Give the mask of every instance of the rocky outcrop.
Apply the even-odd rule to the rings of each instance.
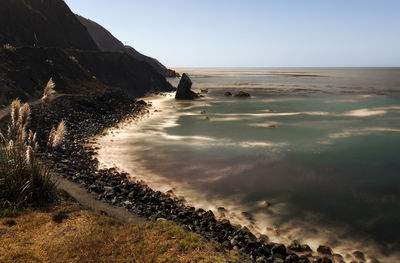
[[[0,45],[8,43],[14,46],[24,46],[57,47],[90,50],[99,50],[86,28],[78,20],[71,11],[64,1],[58,0],[0,0]]]
[[[242,91],[240,91],[234,94],[235,97],[241,97],[246,98],[250,97],[250,94],[246,92]]]
[[[191,90],[192,82],[188,75],[185,73],[183,73],[180,81],[177,88],[175,99],[182,100],[191,100],[195,99],[199,97],[196,93]]]
[[[100,25],[95,22],[91,20],[78,15],[75,15],[79,20],[87,29],[89,33],[99,48],[103,51],[114,51],[123,52],[128,54],[139,61],[143,61],[147,63],[153,67],[157,72],[161,74],[165,77],[179,77],[179,73],[178,73],[171,69],[168,69],[157,60],[156,59],[142,54],[130,46],[125,46],[121,41],[116,38],[106,29]]]

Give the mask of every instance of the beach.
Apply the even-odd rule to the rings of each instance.
[[[210,89],[200,100],[192,102],[176,102],[168,95],[153,101],[150,117],[138,123],[125,126],[98,140],[100,147],[98,159],[105,166],[115,166],[137,179],[142,180],[155,190],[172,193],[187,204],[213,211],[217,218],[228,219],[233,223],[245,225],[256,234],[266,234],[273,241],[289,244],[293,239],[300,239],[315,249],[322,244],[327,244],[344,256],[356,250],[367,251],[370,257],[386,257],[385,262],[396,261],[398,256],[395,229],[397,197],[396,192],[383,190],[398,183],[395,167],[398,161],[394,153],[399,139],[397,123],[399,109],[396,77],[391,82],[387,79],[379,86],[362,86],[364,82],[377,83],[384,77],[390,76],[392,70],[375,73],[372,69],[358,70],[359,78],[351,70],[351,78],[344,80],[346,70],[278,70],[225,70],[205,69],[190,71],[195,89]],[[249,100],[223,97],[225,91],[234,91],[241,89],[248,91],[252,96]]]

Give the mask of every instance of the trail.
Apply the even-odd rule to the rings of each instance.
[[[9,114],[10,114],[11,109],[11,105],[8,106],[0,110],[0,121]],[[81,94],[55,94],[54,99],[65,96],[83,97],[85,97],[85,95]],[[29,105],[32,106],[37,105],[41,103],[41,99],[39,99],[32,101],[28,101]]]
[[[87,190],[79,185],[68,180],[57,174],[52,173],[53,180],[56,184],[58,189],[60,189],[68,193],[69,195],[83,206],[90,209],[102,211],[107,213],[107,215],[118,219],[126,223],[142,224],[146,223],[146,218],[137,216],[123,208],[113,206],[103,201],[95,199],[93,195],[87,192]]]

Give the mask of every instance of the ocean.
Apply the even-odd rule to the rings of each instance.
[[[367,258],[377,258],[384,262],[400,262],[400,68],[226,68],[177,68],[178,72],[187,72],[193,81],[193,90],[208,89],[198,101],[175,101],[173,94],[148,98],[153,104],[150,114],[138,122],[129,122],[97,140],[101,147],[97,155],[103,166],[116,166],[136,179],[143,180],[156,190],[167,191],[172,190],[175,195],[185,199],[188,204],[212,210],[220,218],[227,218],[232,222],[248,226],[254,233],[268,235],[272,241],[288,243],[295,239],[305,242],[315,250],[320,244],[326,244],[349,260],[352,251],[359,250],[365,253]],[[241,90],[251,93],[251,98],[225,97],[224,92],[236,93]],[[176,86],[179,80],[171,79],[171,83]]]

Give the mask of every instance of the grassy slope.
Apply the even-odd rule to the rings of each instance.
[[[76,203],[65,202],[60,205],[44,210],[33,210],[27,211],[15,218],[0,218],[0,262],[233,262],[238,261],[237,255],[233,252],[220,251],[215,244],[204,242],[198,234],[187,232],[181,227],[171,222],[160,222],[141,225],[123,224],[116,220],[100,213],[83,209]],[[58,223],[54,222],[56,217],[65,219]]]

